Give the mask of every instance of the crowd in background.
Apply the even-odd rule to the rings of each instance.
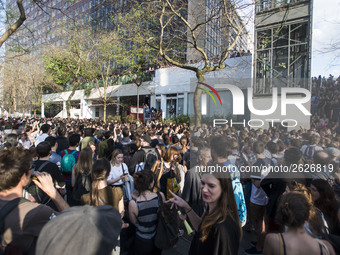
[[[121,254],[160,254],[162,249],[155,245],[159,218],[158,209],[162,203],[169,203],[181,210],[178,236],[182,235],[183,221],[187,220],[194,229],[195,234],[191,241],[190,254],[236,254],[239,249],[243,231],[253,232],[257,237],[257,242],[244,247],[247,254],[290,254],[294,251],[306,254],[335,254],[339,253],[340,223],[340,178],[339,161],[340,157],[339,94],[340,78],[335,80],[332,76],[327,79],[313,78],[312,109],[312,125],[310,130],[303,129],[288,131],[276,126],[268,129],[234,128],[226,125],[217,128],[207,125],[195,130],[184,124],[161,123],[156,120],[143,124],[114,122],[106,123],[96,120],[30,119],[1,119],[0,178],[12,180],[13,184],[9,185],[7,181],[0,181],[0,208],[10,197],[8,192],[20,186],[26,199],[44,204],[43,208],[37,207],[48,216],[36,216],[31,220],[44,217],[43,223],[26,237],[19,231],[12,236],[5,233],[4,242],[31,254],[37,251],[45,255],[58,241],[38,236],[51,215],[62,220],[63,211],[69,207],[89,205],[97,207],[110,205],[122,215],[122,222],[111,227],[117,229],[109,238],[115,239],[120,232]],[[14,169],[18,165],[26,175],[31,169],[36,177],[30,184],[6,174],[7,169]],[[234,166],[233,171],[222,177],[212,172],[206,173],[207,166],[217,165]],[[235,179],[241,183],[247,215],[239,213],[241,201],[235,191]],[[281,167],[302,168],[296,173],[272,172],[267,170]],[[74,233],[76,242],[67,245],[73,247],[84,244],[78,240],[89,237]],[[49,231],[64,231],[69,222],[65,219],[64,224]],[[117,240],[106,240],[112,250]],[[257,171],[241,171],[244,169],[256,169]],[[122,231],[117,230],[123,224]],[[51,246],[41,245],[47,242]]]

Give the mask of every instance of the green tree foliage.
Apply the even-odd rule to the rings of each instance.
[[[75,26],[65,31],[68,36],[68,47],[65,48],[61,47],[51,47],[46,53],[44,58],[46,71],[49,73],[51,79],[58,84],[63,85],[66,90],[71,90],[71,92],[66,103],[67,109],[67,115],[70,119],[70,111],[71,99],[81,83],[91,81],[95,78],[97,74],[96,72],[95,63],[92,58],[95,52],[96,47],[98,43],[93,34],[89,29],[85,29],[82,27],[77,27]]]

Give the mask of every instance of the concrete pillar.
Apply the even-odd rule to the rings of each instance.
[[[80,102],[80,106],[81,110],[80,118],[83,119],[86,117],[87,108],[87,104],[84,98],[81,98]]]
[[[186,115],[188,114],[188,92],[185,92],[184,95],[184,105],[183,114]]]
[[[44,102],[41,102],[41,117],[44,118],[45,117],[44,110]]]
[[[163,120],[166,116],[166,109],[167,111],[166,106],[167,102],[166,101],[166,95],[162,94],[161,97],[161,104],[162,114],[162,118]]]
[[[120,114],[120,98],[118,95],[117,100],[116,115],[117,116],[121,115]]]
[[[66,101],[63,101],[63,105],[62,118],[67,118],[67,112],[66,105]]]
[[[156,95],[155,94],[151,94],[150,101],[150,109],[152,107],[156,108]]]

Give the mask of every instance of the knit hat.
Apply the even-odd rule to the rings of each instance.
[[[66,255],[87,254],[93,254],[110,255],[117,243],[118,234],[120,234],[122,222],[119,212],[111,206],[106,205],[94,207],[86,205],[87,206],[78,206],[70,208],[53,219],[46,224],[41,231],[37,242],[36,255],[43,255],[47,254],[52,255],[58,255],[62,254]]]
[[[145,134],[146,135],[141,136],[141,140],[142,139],[145,141],[150,144],[151,143],[151,139],[149,135]]]

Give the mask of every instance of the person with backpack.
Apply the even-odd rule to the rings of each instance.
[[[174,197],[165,202],[176,206],[182,208],[189,219],[192,226],[196,231],[190,246],[189,255],[224,254],[238,254],[242,233],[240,221],[238,216],[238,212],[231,179],[229,172],[224,173],[222,179],[216,172],[202,173],[201,188],[203,201],[206,205],[205,211],[202,217],[199,217],[187,202],[175,194],[172,194]]]
[[[66,194],[65,187],[65,182],[61,174],[57,165],[49,161],[50,156],[52,151],[50,144],[45,141],[38,144],[36,148],[36,152],[39,158],[39,159],[33,162],[34,167],[36,172],[45,172],[51,175],[54,183],[56,183],[56,187],[59,191],[62,196]],[[48,205],[49,206],[56,211],[58,210],[57,206],[53,202],[46,193],[42,192],[33,182],[25,189],[35,198],[36,202]]]
[[[161,254],[161,250],[155,246],[155,240],[157,224],[158,219],[157,212],[160,205],[159,197],[156,192],[153,192],[154,182],[154,174],[150,171],[145,171],[134,173],[134,180],[135,188],[138,192],[139,195],[134,199],[129,202],[129,215],[131,223],[136,226],[136,232],[134,241],[133,250],[135,255],[155,254]],[[165,199],[163,193],[159,193],[163,202]]]
[[[72,193],[72,188],[71,181],[72,173],[73,169],[77,162],[79,154],[79,152],[77,149],[79,145],[80,141],[80,135],[78,134],[72,134],[72,135],[68,137],[68,140],[69,146],[67,149],[63,150],[60,152],[61,156],[61,171],[66,184],[67,199],[68,203],[72,205],[73,204]]]
[[[132,176],[135,172],[140,171],[145,169],[150,171],[152,167],[155,162],[160,159],[158,152],[155,148],[150,147],[151,140],[150,136],[146,134],[146,135],[141,136],[140,140],[141,142],[141,149],[136,152],[131,159],[129,166],[129,172]]]
[[[118,200],[119,201],[119,205],[118,207],[120,212],[124,210],[123,189],[124,184],[129,181],[129,173],[127,165],[123,162],[124,157],[122,151],[119,149],[115,149],[112,153],[111,166],[110,173],[107,179],[107,184],[112,186],[115,196]]]
[[[91,182],[91,173],[93,162],[92,155],[92,151],[90,147],[85,147],[79,154],[79,158],[72,172],[72,181],[71,179],[72,187],[72,194],[73,204],[76,205],[81,205],[81,196],[85,194],[90,192]]]
[[[20,147],[15,147],[0,151],[0,225],[1,245],[2,243],[1,252],[11,250],[17,252],[12,254],[35,254],[36,241],[43,226],[59,213],[48,206],[27,200],[23,198],[23,189],[32,181],[50,198],[57,207],[59,211],[63,211],[69,207],[56,189],[50,175],[44,172],[38,172],[34,173],[35,178],[32,178],[33,171],[32,162],[32,153]]]

